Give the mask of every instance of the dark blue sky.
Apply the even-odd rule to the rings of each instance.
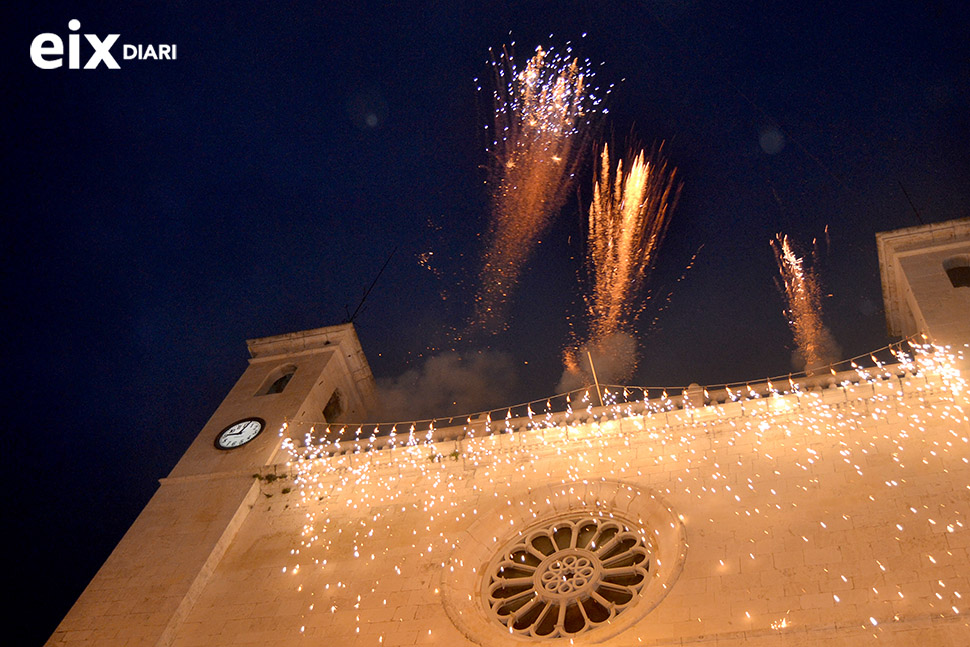
[[[647,304],[639,337],[643,356],[634,383],[673,385],[752,379],[790,371],[791,338],[784,319],[768,240],[780,230],[807,244],[828,225],[832,243],[817,268],[828,293],[824,316],[847,357],[886,344],[874,232],[919,224],[902,186],[926,223],[970,215],[970,47],[961,3],[872,3],[660,2],[384,3],[161,3],[78,8],[77,3],[47,2],[10,16],[7,36],[6,207],[2,237],[9,480],[8,522],[25,551],[14,563],[17,606],[28,644],[43,642],[245,367],[245,339],[342,322],[394,248],[398,249],[355,322],[376,376],[389,378],[421,365],[468,317],[488,214],[483,127],[492,109],[473,81],[488,74],[488,51],[514,40],[521,60],[538,45],[562,47],[567,40],[594,63],[601,86],[616,83],[602,136],[624,146],[631,132],[648,145],[661,142],[685,185],[650,287],[660,297]],[[592,179],[586,167],[578,191],[539,245],[512,301],[509,331],[490,345],[515,359],[522,399],[550,395],[559,377],[569,318],[580,312],[581,225]],[[81,33],[121,33],[121,42],[178,44],[177,62],[122,62],[122,70],[39,70],[30,62],[29,45],[39,32],[67,33],[71,18],[81,20]],[[440,278],[417,263],[418,254],[433,250]],[[767,153],[760,139],[781,133],[781,149]],[[694,268],[676,282],[696,250]]]

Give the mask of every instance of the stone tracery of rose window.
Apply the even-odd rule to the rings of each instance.
[[[606,623],[635,604],[652,568],[653,551],[642,533],[633,530],[618,520],[586,514],[572,519],[547,523],[531,529],[503,551],[501,557],[494,561],[483,591],[486,603],[494,619],[518,636],[548,639],[574,636]]]

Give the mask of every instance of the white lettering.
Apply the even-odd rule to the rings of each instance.
[[[102,40],[99,35],[72,33],[67,35],[67,66],[71,69],[81,69],[81,51],[80,38],[82,34],[93,49],[93,53],[84,65],[82,69],[96,69],[103,63],[107,69],[121,69],[111,50],[120,38],[120,34],[109,34]],[[55,69],[64,66],[65,44],[61,37],[53,33],[41,33],[34,38],[30,46],[30,56],[33,63],[40,69]],[[173,44],[121,44],[122,60],[177,60],[177,45]],[[71,32],[78,32],[82,26],[78,19],[71,19],[67,24]]]
[[[94,53],[84,66],[84,69],[95,69],[103,61],[108,69],[120,69],[120,67],[110,52],[110,49],[120,36],[120,34],[109,34],[104,41],[100,40],[98,36],[90,34],[85,34],[85,37],[94,49]]]
[[[68,37],[68,67],[71,69],[79,69],[80,65],[80,47],[79,42],[80,36],[77,34],[70,34]]]
[[[75,34],[70,34],[68,37],[68,43],[69,61],[68,65],[70,69],[79,69],[80,48],[79,43],[79,35]],[[68,26],[71,31],[78,31],[80,28],[80,21],[76,19],[69,20]]]
[[[63,41],[57,35],[50,33],[43,33],[34,38],[31,44],[30,51],[31,60],[39,69],[55,69],[61,67],[62,63],[61,57],[63,54]],[[52,56],[57,58],[46,59],[45,56]]]

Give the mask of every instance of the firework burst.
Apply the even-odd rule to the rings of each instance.
[[[600,100],[590,82],[592,75],[588,63],[566,56],[539,47],[523,69],[518,69],[509,49],[492,61],[496,88],[493,95],[495,120],[490,152],[489,182],[492,187],[492,216],[476,302],[474,323],[486,330],[494,332],[505,327],[505,307],[508,296],[532,250],[552,218],[562,207],[582,159],[594,118],[600,111]]]
[[[641,307],[639,296],[653,266],[681,188],[675,178],[675,169],[669,168],[658,152],[648,158],[642,149],[625,170],[623,160],[618,161],[614,170],[610,160],[608,145],[604,145],[594,183],[593,198],[589,213],[587,267],[592,283],[591,293],[587,298],[590,338],[585,346],[608,356],[623,348],[623,357],[611,357],[610,364],[620,368],[612,379],[628,379],[636,366],[635,345],[616,343],[621,338],[632,338],[630,329]],[[591,373],[592,366],[583,366],[583,353],[571,348],[565,352],[566,373]]]
[[[781,289],[786,301],[785,313],[792,331],[798,355],[804,363],[804,368],[809,372],[822,366],[833,359],[834,343],[833,337],[822,321],[821,312],[822,295],[819,281],[814,271],[806,265],[804,258],[797,255],[787,235],[777,234],[771,244],[774,251],[781,279]]]
[[[588,305],[592,318],[591,330],[593,338],[602,338],[629,327],[638,311],[638,297],[656,260],[656,254],[666,232],[671,214],[679,196],[680,186],[675,179],[675,169],[669,169],[659,152],[648,159],[642,149],[624,173],[622,160],[617,162],[615,173],[611,168],[608,146],[604,145],[594,189],[589,217],[588,267],[593,279],[593,291]]]

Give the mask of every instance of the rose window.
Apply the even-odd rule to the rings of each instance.
[[[546,639],[573,636],[592,629],[609,621],[635,604],[652,568],[653,552],[645,537],[618,520],[595,516],[585,516],[577,519],[557,521],[531,529],[512,544],[494,561],[485,584],[485,601],[494,619],[516,635]]]

